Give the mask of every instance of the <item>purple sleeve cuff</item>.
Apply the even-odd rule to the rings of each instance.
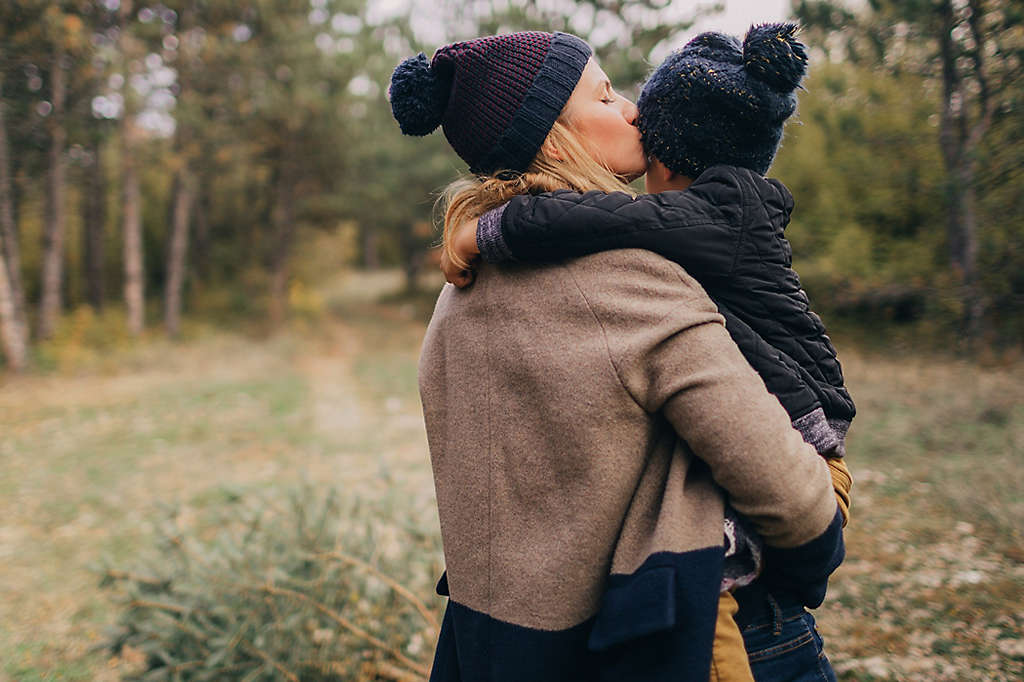
[[[501,230],[501,220],[508,202],[481,215],[478,222],[477,235],[477,244],[482,260],[489,263],[496,263],[516,261],[504,239]]]

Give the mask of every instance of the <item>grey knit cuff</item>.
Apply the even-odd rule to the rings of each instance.
[[[482,259],[488,263],[496,263],[516,261],[502,236],[501,227],[501,222],[504,211],[508,204],[506,203],[481,215],[479,219],[476,237],[478,248]]]
[[[805,441],[815,447],[816,451],[823,456],[841,457],[844,451],[843,442],[849,423],[845,421],[845,428],[839,420],[827,420],[821,407],[793,421],[792,425],[801,433]]]
[[[839,440],[839,444],[836,448],[833,456],[841,458],[845,455],[845,439],[851,423],[850,421],[834,419],[829,419],[828,422],[830,426],[836,434]]]

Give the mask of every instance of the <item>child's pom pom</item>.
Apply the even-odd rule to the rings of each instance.
[[[805,46],[795,38],[798,25],[791,23],[771,23],[751,27],[746,35],[743,45],[743,52],[745,68],[750,74],[777,90],[786,93],[793,91],[799,86],[807,68],[807,55]]]
[[[447,103],[451,83],[444,83],[432,69],[430,63],[425,54],[421,53],[404,60],[396,67],[392,75],[389,94],[393,115],[398,122],[402,132],[407,135],[423,136],[432,132],[440,125]]]

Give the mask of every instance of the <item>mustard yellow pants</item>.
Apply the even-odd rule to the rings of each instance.
[[[739,626],[734,617],[738,609],[737,601],[730,592],[722,592],[720,598],[715,633],[712,649],[712,661],[710,677],[711,682],[753,682],[753,677]]]
[[[712,660],[710,682],[753,682],[753,677],[740,629],[734,617],[738,609],[738,603],[730,592],[723,592],[720,597],[715,633],[712,650]],[[844,460],[829,458],[828,462],[838,505],[843,517],[844,528],[849,520],[850,492],[852,478]]]

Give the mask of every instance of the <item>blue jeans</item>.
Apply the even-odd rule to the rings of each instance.
[[[777,599],[765,594],[769,606],[749,622],[741,623],[741,630],[754,678],[758,682],[836,682],[836,676],[823,650],[823,641],[816,630],[814,617],[799,604]]]

